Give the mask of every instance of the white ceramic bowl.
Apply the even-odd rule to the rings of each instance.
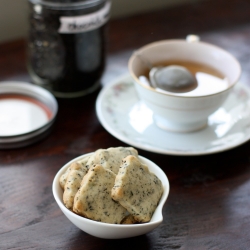
[[[156,124],[161,128],[178,132],[191,132],[202,128],[206,126],[208,117],[219,108],[229,95],[233,87],[239,79],[241,74],[241,67],[238,61],[228,52],[216,46],[206,43],[198,41],[192,42],[185,40],[164,40],[149,44],[137,50],[131,57],[128,64],[129,70],[134,80],[135,87],[140,98],[153,112]],[[209,66],[216,69],[226,77],[229,83],[227,88],[216,93],[212,94],[197,96],[181,96],[174,93],[164,93],[156,91],[155,89],[144,85],[139,79],[147,67],[142,58],[154,65],[164,61],[188,61]]]
[[[160,225],[163,220],[162,212],[163,206],[167,199],[169,192],[169,183],[168,179],[163,171],[156,164],[149,160],[139,155],[141,161],[145,163],[148,167],[150,171],[154,173],[162,182],[164,188],[164,192],[158,205],[150,222],[142,224],[125,225],[113,224],[104,223],[91,220],[80,216],[72,212],[65,207],[63,203],[63,192],[60,186],[59,181],[60,177],[66,170],[72,162],[77,161],[91,154],[87,154],[76,158],[64,165],[58,172],[55,177],[53,181],[52,189],[54,197],[57,203],[62,211],[69,220],[76,226],[80,229],[89,234],[100,238],[111,239],[115,239],[132,237],[148,233],[155,228]]]

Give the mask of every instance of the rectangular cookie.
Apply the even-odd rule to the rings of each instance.
[[[105,168],[110,170],[117,174],[123,158],[129,155],[133,155],[137,157],[138,157],[138,153],[137,150],[131,147],[110,147],[112,148],[104,149],[100,149],[95,152],[89,159],[87,163],[87,168],[89,168],[93,165],[96,164],[100,164]]]
[[[111,199],[111,190],[114,184],[116,175],[111,171],[109,169],[105,169],[102,165],[98,164],[91,167],[88,172],[84,177],[80,188],[75,196],[74,201],[73,211],[78,214],[93,220],[107,223],[120,224],[122,220],[126,215],[127,210],[118,203]]]
[[[73,206],[74,199],[75,195],[80,187],[81,182],[84,176],[86,175],[87,171],[86,165],[87,159],[85,159],[85,161],[80,162],[82,163],[76,162],[71,164],[70,169],[70,170],[67,175],[66,184],[65,182],[63,197],[63,201],[65,205],[68,209],[72,210]]]
[[[149,222],[158,204],[163,192],[163,187],[160,179],[154,174],[150,172],[147,166],[141,163],[137,157],[130,155],[123,159],[122,164],[116,177],[114,186],[111,193],[113,199],[117,201],[133,216],[136,221],[141,222]]]
[[[60,185],[63,190],[64,190],[65,185],[67,180],[67,178],[71,170],[71,167],[72,163],[67,169],[64,174],[60,177],[59,182]],[[82,165],[86,166],[86,162],[88,161],[89,157],[90,156],[87,156],[85,157],[79,161],[77,162],[80,163]]]

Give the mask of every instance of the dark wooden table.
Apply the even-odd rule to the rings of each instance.
[[[61,166],[76,156],[103,148],[128,145],[110,135],[100,124],[95,113],[95,103],[98,92],[85,97],[68,100],[58,99],[59,111],[53,130],[45,139],[33,145],[18,149],[0,151],[0,249],[156,249],[250,249],[250,142],[225,152],[203,156],[192,156],[188,157],[164,155],[139,150],[140,155],[147,157],[158,164],[166,173],[170,181],[170,195],[163,209],[164,221],[160,226],[149,234],[129,239],[115,240],[106,240],[93,237],[76,228],[62,213],[53,198],[51,187],[54,176]],[[246,0],[218,0],[201,2],[117,20],[111,20],[108,33],[108,53],[107,66],[103,79],[104,86],[121,74],[127,72],[127,61],[133,50],[145,44],[159,39],[182,38],[191,33],[199,34],[202,40],[216,44],[231,52],[241,62],[243,71],[241,82],[250,86],[250,2]],[[30,81],[26,68],[25,49],[25,40],[0,45],[0,80],[13,80]]]

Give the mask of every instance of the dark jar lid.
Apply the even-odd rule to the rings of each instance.
[[[45,137],[49,133],[54,122],[58,111],[58,105],[54,96],[46,90],[38,86],[29,83],[9,81],[9,82],[0,82],[0,149],[16,148],[26,146],[35,142]]]

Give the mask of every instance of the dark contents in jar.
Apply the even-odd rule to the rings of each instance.
[[[105,46],[104,41],[105,25],[93,30],[85,32],[72,34],[62,34],[58,33],[60,22],[59,18],[63,16],[77,16],[87,14],[99,10],[103,5],[81,10],[59,10],[51,9],[45,6],[36,5],[30,4],[31,13],[30,16],[29,54],[29,71],[35,83],[41,84],[45,84],[44,87],[48,86],[52,91],[66,93],[83,91],[92,87],[100,78],[104,69],[105,59]],[[66,0],[56,1],[57,2],[71,2]]]

